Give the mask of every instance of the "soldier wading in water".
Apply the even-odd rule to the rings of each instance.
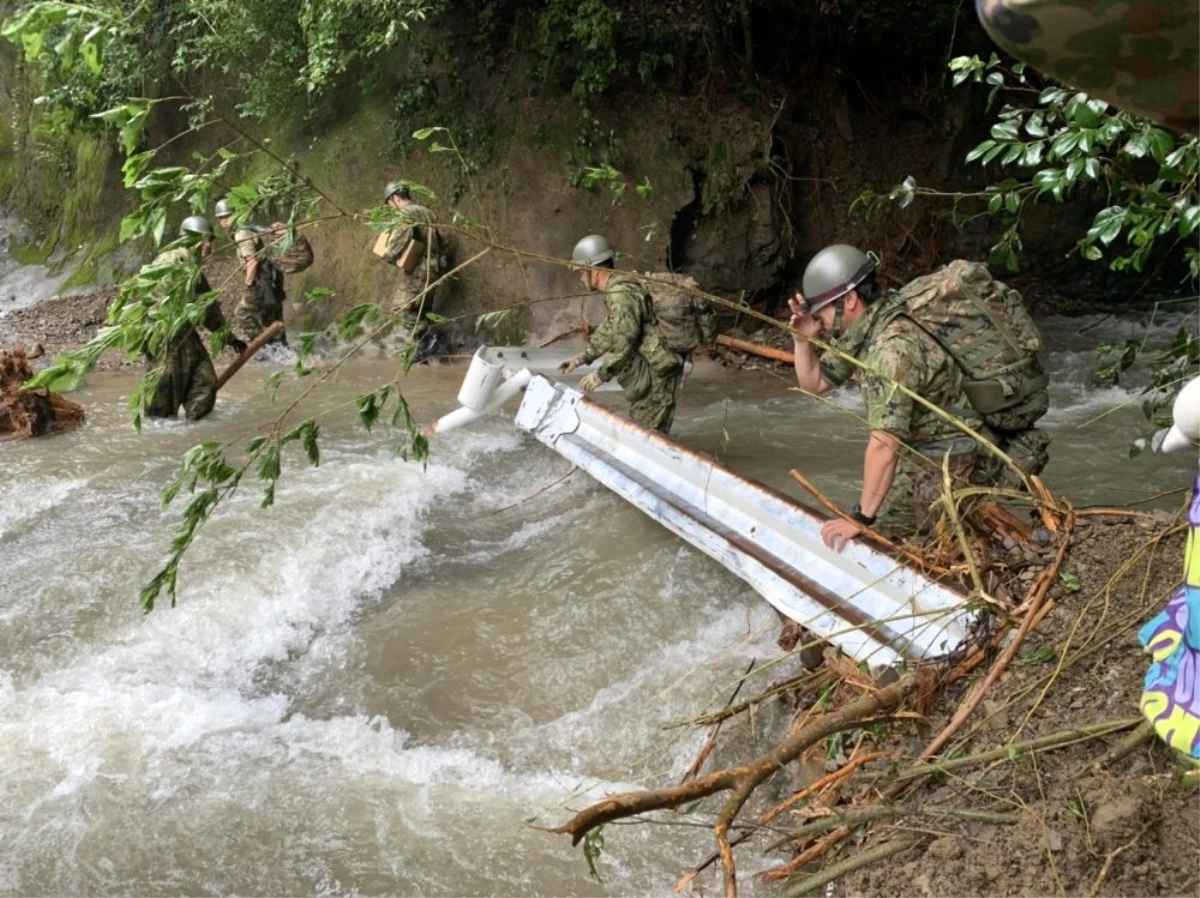
[[[215,405],[217,390],[217,377],[211,358],[195,327],[189,324],[179,329],[167,342],[162,352],[153,356],[145,349],[149,367],[162,369],[153,398],[146,410],[147,416],[174,418],[182,405],[188,420],[198,420],[210,413]],[[212,251],[213,229],[208,220],[200,216],[190,216],[181,223],[180,237],[187,241],[187,245],[164,251],[155,258],[152,264],[183,263],[201,264]],[[219,302],[214,298],[205,309],[204,327],[213,333],[227,327]],[[212,292],[204,274],[198,274],[193,294],[199,298]],[[246,344],[233,336],[227,343],[238,353],[245,352]]]
[[[604,291],[607,314],[582,353],[564,362],[559,369],[565,373],[606,356],[599,369],[584,376],[579,385],[585,394],[615,377],[631,404],[629,415],[635,422],[667,434],[672,425],[678,390],[683,371],[683,359],[668,348],[657,323],[652,300],[639,280],[615,270],[613,266],[614,251],[606,238],[592,234],[580,240],[573,250],[572,261],[586,266],[580,272],[581,283],[587,291]]]

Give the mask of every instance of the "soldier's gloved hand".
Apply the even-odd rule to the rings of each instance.
[[[248,347],[247,343],[239,338],[235,337],[230,337],[227,344],[239,355],[245,352]]]
[[[585,363],[582,355],[577,355],[561,363],[559,367],[559,371],[565,374],[570,372]]]
[[[579,384],[579,389],[586,394],[596,390],[603,382],[598,372],[591,372],[583,376]]]

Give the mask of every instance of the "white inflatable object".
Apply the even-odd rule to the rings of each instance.
[[[1173,405],[1173,423],[1160,447],[1161,452],[1170,452],[1195,447],[1200,439],[1200,378],[1195,378],[1183,387]]]

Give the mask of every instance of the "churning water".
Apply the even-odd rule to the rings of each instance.
[[[141,614],[136,592],[164,560],[177,509],[161,509],[159,497],[187,448],[203,440],[232,440],[275,418],[300,388],[286,385],[273,404],[262,388],[270,365],[252,365],[230,384],[209,420],[130,427],[123,407],[135,374],[97,375],[79,395],[89,422],[74,434],[0,446],[0,894],[309,894],[536,895],[668,894],[677,877],[712,850],[711,831],[703,826],[609,826],[597,882],[567,837],[543,832],[607,791],[679,779],[707,734],[663,727],[722,704],[753,658],[767,668],[747,693],[794,668],[764,664],[777,654],[775,613],[741,581],[649,520],[512,426],[508,412],[437,439],[425,466],[395,458],[387,435],[354,427],[352,397],[390,376],[382,365],[361,363],[318,396],[325,416],[319,469],[290,456],[274,508],[262,511],[252,482],[218,511],[182,565],[178,606]],[[838,498],[852,500],[861,469],[862,432],[846,412],[861,409],[852,391],[826,407],[800,396],[778,375],[699,368],[676,417],[676,438],[793,495],[787,468],[799,467]],[[1125,454],[1139,420],[1135,390],[1091,386],[1092,343],[1099,332],[1121,340],[1134,326],[1112,320],[1083,335],[1078,319],[1044,322],[1053,353],[1055,456],[1046,481],[1078,503],[1125,503],[1188,485],[1190,461]],[[451,409],[463,369],[418,367],[406,381],[406,395],[423,421]]]

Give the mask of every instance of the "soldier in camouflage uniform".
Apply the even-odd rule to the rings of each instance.
[[[656,321],[652,300],[639,280],[616,272],[613,267],[614,252],[606,239],[592,234],[579,241],[574,250],[572,261],[588,266],[581,270],[581,281],[586,290],[604,291],[607,314],[582,353],[563,363],[559,369],[566,373],[605,356],[600,368],[584,376],[579,386],[586,394],[616,376],[630,404],[630,416],[635,422],[667,434],[672,426],[678,390],[683,370],[683,359],[667,348]]]
[[[404,316],[410,328],[410,337],[417,337],[425,327],[419,316],[420,311],[435,311],[434,304],[436,289],[433,285],[440,275],[441,249],[441,236],[434,227],[435,216],[431,210],[413,201],[409,187],[396,181],[385,187],[385,204],[394,209],[401,210],[404,225],[390,232],[386,252],[381,258],[388,265],[394,265],[411,241],[415,238],[425,245],[423,254],[411,271],[397,270],[397,280],[389,302],[384,311],[391,315]]]
[[[283,306],[286,299],[282,273],[268,253],[263,230],[243,223],[234,228],[231,206],[223,199],[216,204],[215,215],[222,229],[232,236],[239,262],[244,271],[243,290],[234,312],[234,320],[238,333],[247,340],[252,340],[273,323],[283,320]],[[271,341],[287,345],[286,334],[282,331]]]
[[[1195,0],[992,0],[975,0],[979,18],[991,37],[1005,51],[1055,79],[1098,97],[1124,110],[1195,135],[1200,129],[1200,7]]]
[[[217,376],[209,354],[194,326],[182,327],[170,340],[160,358],[147,357],[149,368],[161,367],[161,372],[153,398],[145,411],[152,417],[174,418],[182,405],[188,420],[198,420],[210,413],[215,404],[217,392]],[[195,240],[192,245],[164,251],[154,259],[154,263],[201,263],[211,252],[213,231],[208,221],[199,215],[184,219],[179,236]],[[211,331],[217,331],[227,326],[219,302],[214,299],[205,310],[204,327]],[[196,297],[212,292],[207,280],[202,273],[196,283]],[[228,343],[239,353],[245,350],[245,343],[233,337]]]
[[[791,299],[795,368],[799,387],[818,396],[857,376],[864,400],[870,436],[864,460],[864,479],[860,500],[852,512],[853,522],[837,519],[824,523],[821,534],[826,544],[838,551],[867,525],[891,536],[907,536],[930,526],[933,503],[942,495],[943,461],[948,455],[951,475],[959,485],[982,480],[982,458],[976,441],[895,386],[899,385],[932,403],[975,431],[983,424],[963,389],[963,374],[955,359],[915,322],[896,314],[901,298],[893,293],[881,297],[875,281],[875,262],[853,247],[837,245],[819,252],[804,272],[804,292]],[[820,358],[809,340],[825,333],[833,336],[832,350]],[[861,369],[839,353],[860,361]]]

